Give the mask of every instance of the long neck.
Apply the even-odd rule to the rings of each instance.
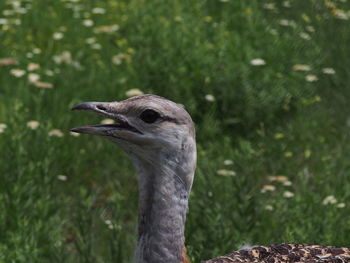
[[[184,235],[185,227],[186,215],[188,207],[188,199],[192,181],[194,169],[186,169],[177,162],[160,159],[157,165],[146,163],[140,163],[136,164],[139,180],[139,213],[138,242],[136,250],[136,261],[139,263],[178,263],[183,262],[183,252],[185,239]],[[189,183],[187,178],[191,178]]]

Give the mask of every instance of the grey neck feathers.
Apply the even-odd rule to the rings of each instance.
[[[155,163],[144,162],[134,159],[139,178],[139,214],[138,241],[136,251],[136,263],[178,263],[182,262],[182,252],[184,245],[185,239],[184,235],[186,215],[188,208],[188,200],[193,178],[195,165],[195,147],[193,152],[190,157],[182,153],[177,156],[173,154],[168,156],[161,154],[158,156],[163,156]],[[183,162],[186,158],[187,162]]]

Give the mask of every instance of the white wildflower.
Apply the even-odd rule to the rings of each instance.
[[[72,61],[71,64],[74,68],[78,69],[82,69],[82,67],[79,61]]]
[[[121,64],[123,60],[127,61],[127,62],[131,60],[131,56],[127,54],[121,53],[118,54],[113,56],[112,58],[112,62],[117,65],[120,65]]]
[[[279,24],[283,26],[291,26],[292,24],[293,23],[289,20],[285,19],[281,19],[280,21],[279,19]]]
[[[27,67],[27,70],[30,71],[38,70],[40,67],[40,65],[36,63],[29,63]]]
[[[57,178],[58,180],[63,181],[67,181],[67,179],[68,179],[66,175],[58,175]]]
[[[90,27],[94,25],[94,22],[93,21],[89,19],[85,19],[84,21],[83,19],[83,25],[87,27]]]
[[[308,76],[307,74],[305,78],[306,80],[306,81],[310,82],[314,82],[318,80],[318,77],[316,75],[310,74]]]
[[[334,11],[335,10],[334,16],[339,19],[343,20],[347,20],[349,19],[349,15],[347,13],[340,9],[336,9],[335,7]]]
[[[323,201],[322,202],[323,205],[335,204],[337,203],[337,199],[332,195],[325,197]]]
[[[24,76],[26,72],[24,70],[18,69],[11,69],[10,72],[10,74],[18,78]]]
[[[49,77],[54,76],[54,72],[53,71],[48,69],[49,70],[45,70],[45,75],[49,76],[51,76]]]
[[[11,22],[16,25],[21,25],[21,23],[22,23],[20,19],[16,19]]]
[[[344,203],[339,203],[335,206],[338,208],[343,208],[347,205]]]
[[[76,137],[80,136],[80,134],[75,132],[70,132],[70,134],[71,136]]]
[[[269,176],[267,177],[269,181],[273,181],[282,182],[282,183],[288,180],[288,177],[280,175],[281,176]]]
[[[309,25],[307,27],[306,25],[306,30],[310,32],[315,32],[315,28],[313,26]]]
[[[271,28],[270,30],[269,28],[269,31],[271,34],[276,36],[277,34],[278,36],[278,31],[275,29]]]
[[[106,10],[104,8],[96,7],[92,9],[92,13],[95,14],[105,14],[106,12]]]
[[[127,97],[131,97],[140,95],[144,94],[141,90],[137,89],[131,89],[129,90],[125,93]]]
[[[96,38],[92,37],[88,38],[85,40],[86,43],[91,45],[95,43],[96,43]]]
[[[230,165],[233,165],[234,162],[231,160],[224,160],[224,165],[228,165],[226,166]]]
[[[284,7],[289,8],[291,7],[291,5],[289,1],[284,1],[282,4]]]
[[[32,52],[35,54],[41,54],[41,52],[42,52],[40,48],[34,48]]]
[[[217,174],[223,176],[236,176],[236,173],[232,170],[221,169],[217,171]]]
[[[33,83],[39,81],[40,77],[40,75],[35,73],[30,73],[29,72],[28,77],[29,82]]]
[[[207,94],[206,96],[205,94],[205,99],[209,102],[214,102],[215,101],[215,97],[211,94]]]
[[[328,68],[330,67],[326,68],[323,68],[322,71],[324,74],[335,74],[336,73],[334,69],[332,68]]]
[[[48,82],[46,82],[36,81],[32,83],[35,87],[40,88],[49,89],[53,88],[53,84]]]
[[[7,127],[8,126],[4,123],[0,123],[0,133],[3,133]]]
[[[96,44],[92,44],[91,47],[93,49],[98,50],[102,49],[102,45],[98,43],[94,43]]]
[[[56,32],[53,34],[53,38],[56,40],[59,40],[63,38],[64,36],[65,35],[61,32]]]
[[[37,129],[38,128],[40,124],[39,122],[35,120],[32,120],[27,122],[27,127],[28,127],[33,130]]]
[[[9,1],[9,4],[13,6],[11,7],[14,9],[16,9],[21,7],[21,2],[16,0],[12,0],[14,1]]]
[[[275,4],[276,3],[265,3],[263,6],[263,8],[270,10],[272,10],[276,9]]]
[[[0,25],[7,25],[9,23],[8,19],[2,18],[0,18]]]
[[[29,8],[19,8],[15,10],[17,13],[22,14],[26,14],[28,12]]]
[[[294,197],[294,193],[289,191],[286,191],[283,193],[283,197],[288,198],[290,198]]]
[[[308,65],[302,64],[296,64],[293,66],[293,70],[298,71],[310,71],[311,69],[312,68]]]
[[[61,54],[53,56],[53,59],[56,64],[67,63],[65,64],[70,64],[72,63],[72,59],[71,54],[69,51],[63,51]]]
[[[250,61],[250,63],[251,65],[256,66],[261,66],[266,65],[266,64],[265,60],[264,60],[260,58],[256,58]]]
[[[63,137],[64,135],[62,131],[58,129],[54,129],[52,130],[47,134],[51,137]]]
[[[266,205],[265,204],[264,209],[268,211],[273,211],[274,209],[272,205]]]
[[[112,33],[118,31],[120,27],[118,26],[120,25],[115,24],[113,25],[105,25],[97,27],[93,29],[94,33]]]
[[[271,192],[276,190],[276,187],[273,185],[264,185],[261,190],[261,193],[264,193],[269,191]]]
[[[12,16],[14,14],[14,10],[10,10],[6,9],[7,10],[3,10],[3,15],[6,16]]]
[[[299,36],[303,39],[307,40],[311,40],[311,36],[307,33],[306,32],[302,32],[298,34],[300,35]]]
[[[292,184],[292,182],[288,180],[286,181],[284,181],[283,184],[285,186],[291,186]]]
[[[88,44],[91,45],[91,48],[96,49],[100,49],[102,48],[101,44],[97,43],[96,42],[96,38],[92,37],[88,38],[84,41]]]
[[[111,220],[107,219],[106,221],[105,219],[105,223],[108,227],[108,228],[112,230],[113,228],[114,230],[114,226]]]
[[[183,20],[184,19],[180,16],[175,16],[174,19],[174,21],[178,22],[182,22]]]

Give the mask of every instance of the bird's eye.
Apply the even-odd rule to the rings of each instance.
[[[140,116],[141,120],[142,120],[147,123],[154,123],[159,117],[160,119],[160,115],[159,113],[155,111],[150,109],[147,109],[143,111]]]

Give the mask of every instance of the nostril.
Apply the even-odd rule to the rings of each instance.
[[[104,111],[107,111],[107,108],[106,107],[101,105],[97,105],[97,107],[96,105],[97,109]]]

